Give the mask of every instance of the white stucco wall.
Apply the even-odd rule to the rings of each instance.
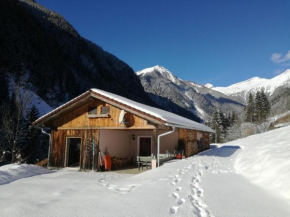
[[[132,131],[112,130],[101,130],[100,137],[100,147],[102,147],[103,152],[108,151],[111,156],[120,157],[135,157],[139,154],[137,152],[138,150],[138,144],[140,137],[151,137],[152,139],[153,134],[153,130],[136,130]],[[165,153],[166,150],[169,150],[173,154],[175,147],[178,143],[178,133],[176,130],[174,133],[161,137],[160,153]],[[151,140],[152,145],[151,148],[152,153],[156,154],[156,149],[157,145]],[[158,130],[157,135],[163,134],[168,130]],[[135,140],[131,139],[133,134],[135,135]]]
[[[172,153],[174,152],[175,146],[179,145],[178,144],[178,131],[175,131],[174,133],[161,137],[160,152],[161,153],[165,153],[167,149],[168,150]],[[169,131],[165,130],[159,130],[158,133],[158,135],[162,134]]]
[[[100,135],[100,149],[101,147],[103,152],[108,151],[111,156],[120,157],[125,157],[132,156],[132,152],[131,148],[129,135],[129,131],[111,130],[101,130]]]

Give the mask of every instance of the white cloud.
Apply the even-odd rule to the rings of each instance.
[[[287,54],[283,55],[279,53],[273,53],[271,56],[271,60],[275,63],[284,63],[289,61],[290,63],[290,49]]]

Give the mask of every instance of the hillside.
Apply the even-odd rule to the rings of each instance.
[[[189,81],[184,81],[176,77],[173,73],[161,66],[154,66],[154,67],[145,69],[138,72],[137,73],[145,90],[153,101],[157,104],[163,107],[167,107],[168,110],[174,110],[168,106],[168,102],[169,100],[180,107],[185,109],[190,112],[200,117],[205,120],[209,120],[213,113],[215,107],[220,109],[224,112],[230,112],[235,111],[238,113],[243,110],[243,104],[235,101],[230,97],[224,94],[206,87],[202,85]]]
[[[30,0],[5,0],[0,2],[0,24],[1,28],[0,41],[1,52],[0,53],[0,68],[2,84],[0,97],[0,101],[4,101],[12,82],[20,82],[38,98],[39,103],[45,102],[51,107],[55,107],[67,101],[89,89],[95,87],[115,93],[133,100],[151,105],[155,105],[145,93],[138,77],[128,65],[113,55],[105,51],[97,45],[81,37],[79,33],[59,14],[49,10]]]

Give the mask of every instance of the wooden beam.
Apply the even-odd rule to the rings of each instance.
[[[157,129],[153,126],[146,126],[134,127],[128,128],[124,126],[116,127],[101,127],[95,126],[97,127],[84,126],[86,127],[58,127],[57,130],[81,130],[92,129],[96,129],[113,130],[144,130]]]
[[[61,118],[66,115],[73,112],[74,111],[69,109],[73,107],[76,105],[78,105],[73,109],[76,110],[80,108],[85,105],[89,104],[91,101],[90,97],[87,97],[81,101],[76,102],[68,107],[65,108],[56,113],[51,116],[46,118],[46,122],[42,125],[49,127],[53,127],[53,122],[55,117],[60,118]],[[85,101],[88,99],[90,99],[89,101]]]
[[[109,116],[109,114],[89,114],[85,116],[88,118],[108,118]]]

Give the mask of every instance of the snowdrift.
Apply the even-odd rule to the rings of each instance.
[[[52,172],[44,168],[38,166],[25,164],[20,165],[16,164],[10,164],[8,165],[7,165],[0,167],[0,185],[6,184],[22,178],[30,177],[32,176],[50,173]]]
[[[243,148],[237,157],[234,165],[236,172],[248,178],[251,182],[271,191],[276,195],[278,195],[284,198],[290,199],[290,132],[290,127],[280,128],[263,134],[255,135],[242,139],[227,143],[227,145],[237,145]]]

